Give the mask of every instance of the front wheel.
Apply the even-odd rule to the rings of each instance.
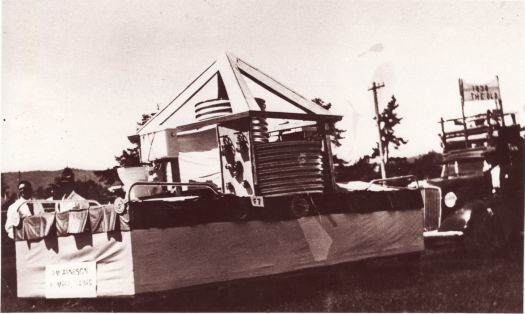
[[[494,253],[500,246],[500,243],[493,211],[482,202],[476,202],[471,204],[468,204],[464,207],[472,210],[471,217],[467,225],[467,227],[464,233],[464,242],[467,252],[476,255],[486,255]]]

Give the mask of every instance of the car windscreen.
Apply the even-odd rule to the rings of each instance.
[[[458,176],[475,175],[483,175],[483,159],[466,159],[464,160],[459,160],[449,161],[443,164],[442,177]]]

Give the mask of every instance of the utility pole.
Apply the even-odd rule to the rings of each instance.
[[[375,111],[377,123],[379,138],[379,147],[380,161],[381,175],[382,179],[386,179],[386,175],[385,164],[383,153],[383,147],[381,135],[381,132],[379,116],[379,110],[378,105],[377,90],[385,86],[384,83],[376,84],[376,82],[373,82],[372,87],[367,90],[372,91],[373,91],[374,97]]]

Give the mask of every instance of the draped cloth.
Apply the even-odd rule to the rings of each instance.
[[[167,224],[134,229],[132,222],[131,231],[124,231],[125,221],[129,221],[127,214],[116,216],[110,212],[111,205],[88,210],[56,213],[57,234],[60,229],[63,235],[40,238],[51,231],[45,226],[52,225],[51,214],[44,227],[32,216],[25,225],[36,227],[25,230],[24,236],[39,238],[31,241],[16,241],[18,297],[46,297],[45,269],[49,265],[88,262],[96,262],[97,297],[120,296],[163,291],[217,282],[285,273],[308,268],[332,265],[371,258],[423,251],[423,219],[421,207],[401,210],[386,209],[377,211],[321,213],[311,216],[281,220],[212,221],[189,225],[179,225]]]
[[[55,217],[54,213],[43,213],[37,216],[30,216],[23,219],[19,228],[15,228],[15,240],[33,240],[43,238],[49,235],[50,231],[54,225]]]
[[[112,206],[97,206],[89,209],[89,223],[92,234],[93,233],[107,232],[115,230],[116,223],[117,219],[117,213],[113,210]]]
[[[88,217],[88,210],[82,210],[78,211],[71,211],[56,213],[56,226],[58,236],[62,236],[70,234],[76,234],[84,232],[86,229]]]

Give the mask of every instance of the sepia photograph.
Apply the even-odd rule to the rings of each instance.
[[[524,280],[525,138],[525,1],[300,0],[103,0],[2,0],[1,71],[1,312],[258,312],[523,313]]]

